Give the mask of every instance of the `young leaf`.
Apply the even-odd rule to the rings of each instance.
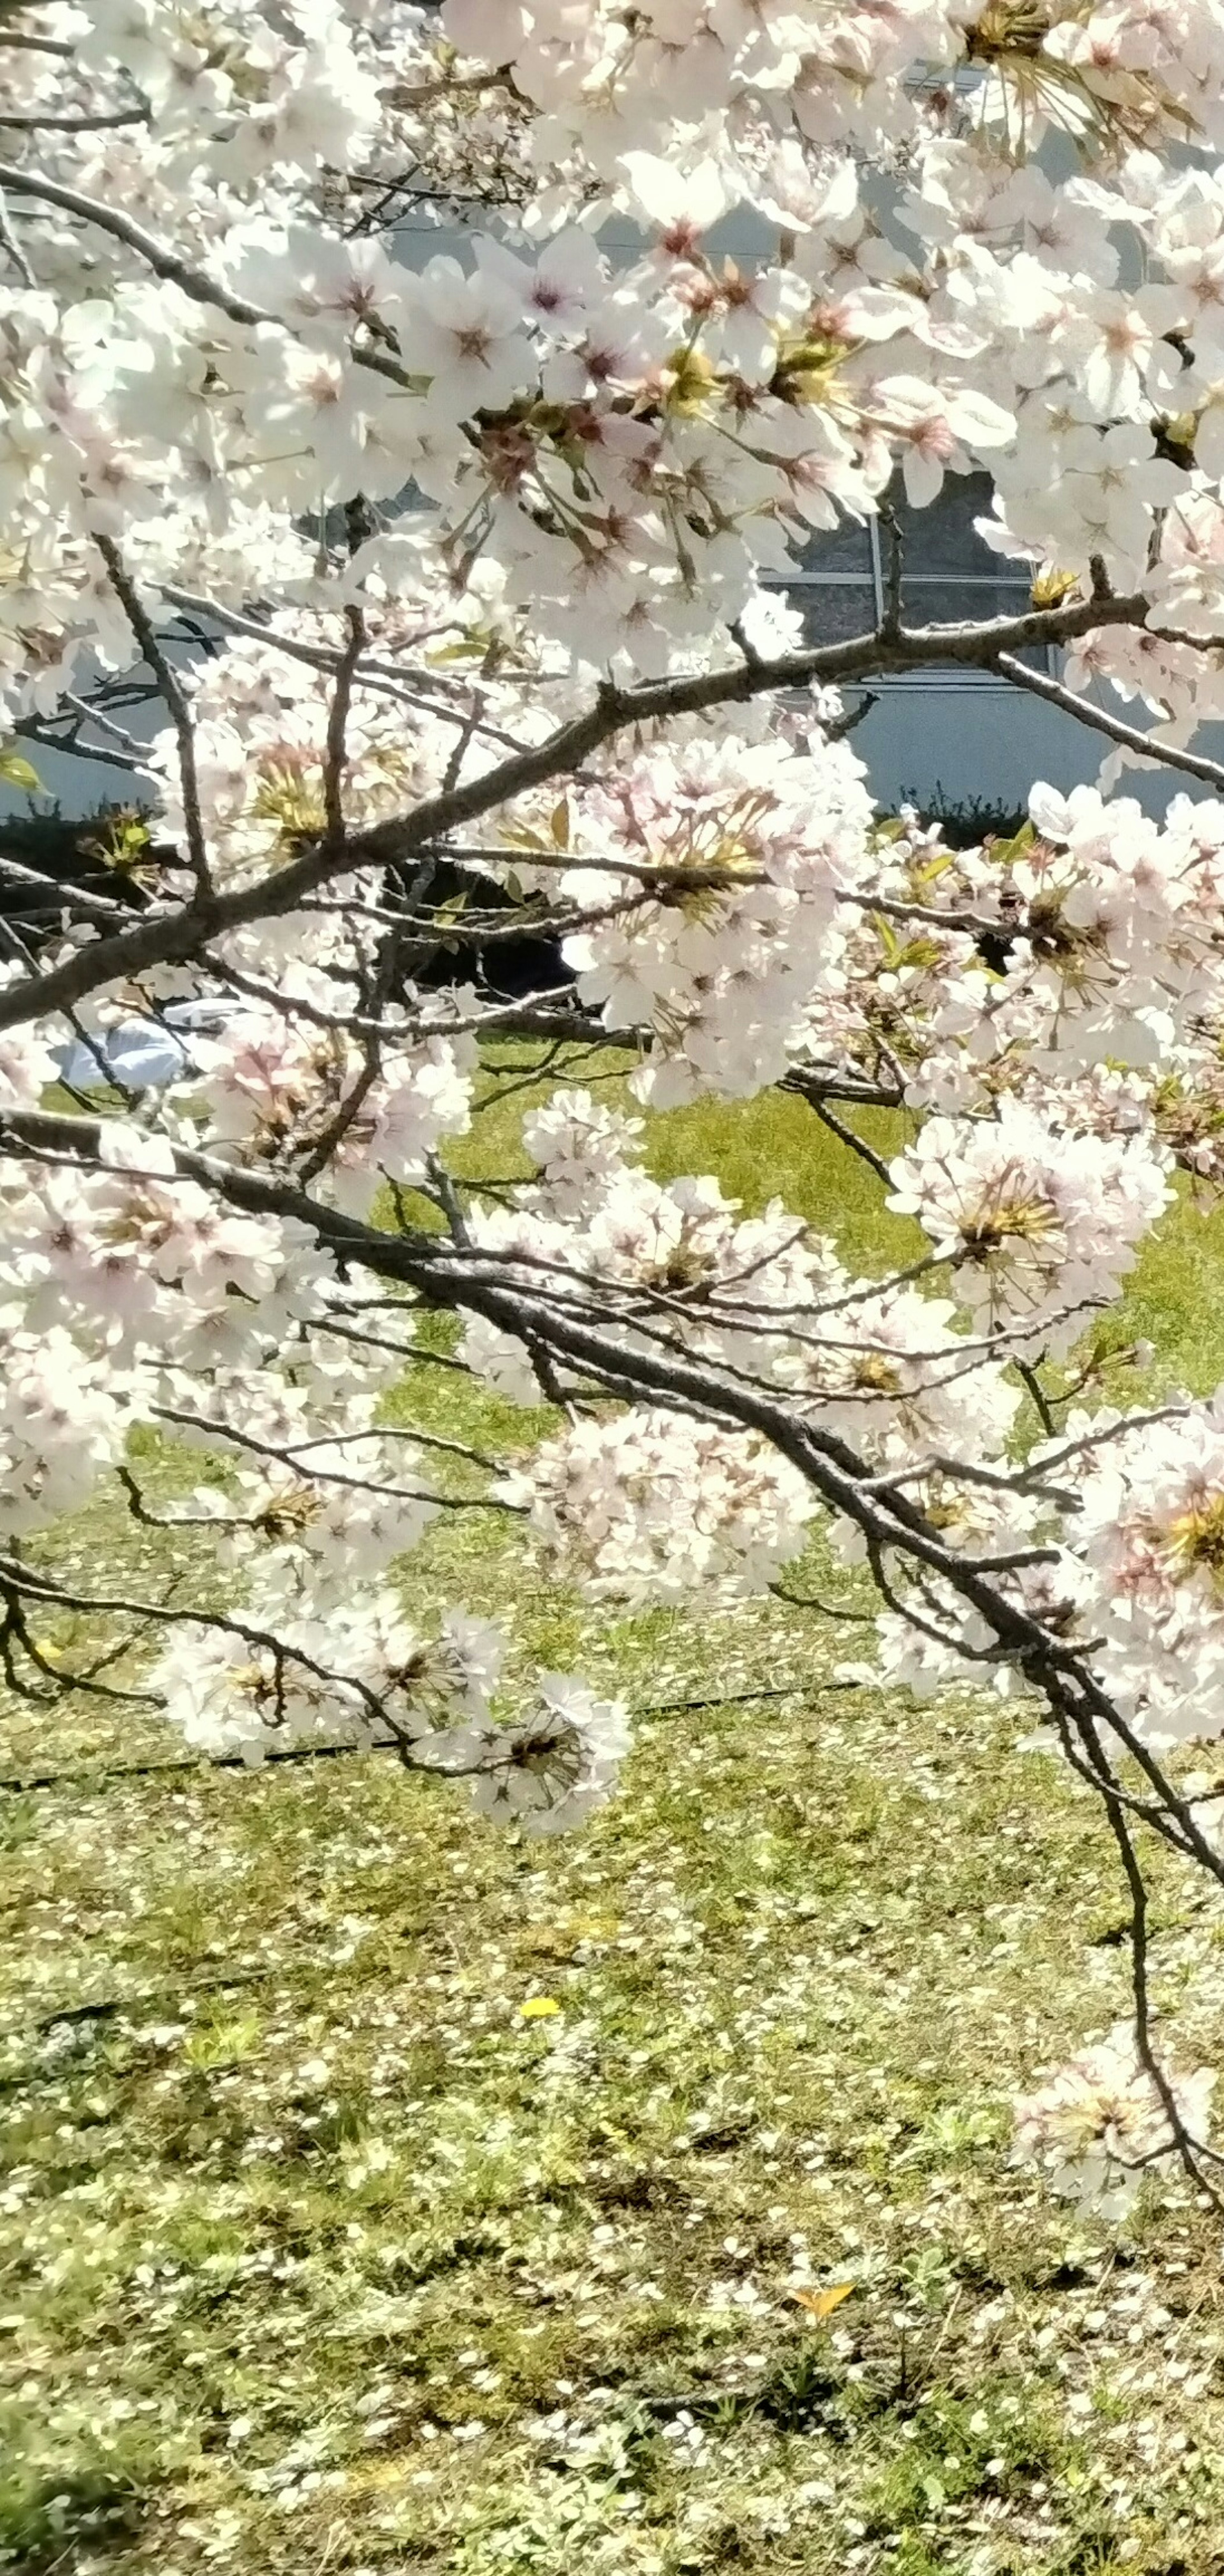
[[[30,792],[41,792],[42,781],[32,764],[11,744],[0,746],[0,781]]]

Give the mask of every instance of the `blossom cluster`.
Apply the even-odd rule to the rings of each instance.
[[[81,10],[60,0],[34,13],[47,39],[15,62],[14,273],[3,294],[7,358],[0,469],[12,511],[2,662],[15,705],[50,697],[94,649],[122,660],[126,637],[90,540],[118,536],[145,578],[231,600],[319,577],[299,516],[361,496],[377,512],[411,485],[434,506],[437,565],[456,581],[482,563],[577,666],[691,667],[715,635],[759,614],[764,593],[811,531],[873,513],[897,468],[918,505],[971,466],[996,476],[991,541],[1048,586],[1147,585],[1157,634],[1104,622],[1085,650],[1177,740],[1208,708],[1193,640],[1218,622],[1221,431],[1218,277],[1224,206],[1216,170],[1161,157],[1191,133],[1202,152],[1220,141],[1224,41],[1210,0],[1163,9],[905,7],[759,13],[714,0],[510,9],[449,0],[440,17],[393,0],[311,0],[255,13],[212,0],[189,25],[167,0]],[[379,234],[378,207],[437,154],[444,186],[466,154],[470,195],[510,195],[518,238],[477,234],[468,263],[443,250],[413,270]],[[714,246],[719,220],[742,211],[786,245],[737,262]],[[904,173],[897,225],[885,229],[861,172],[874,153]],[[1032,160],[1050,129],[1081,149],[1084,168],[1056,189]],[[640,228],[641,256],[619,254],[600,239],[609,215]]]
[[[458,1609],[445,1612],[438,1635],[429,1639],[405,1621],[397,1595],[372,1591],[359,1607],[326,1606],[279,1622],[274,1634],[261,1629],[255,1619],[198,1629],[191,1622],[176,1634],[151,1675],[186,1742],[212,1758],[237,1758],[249,1766],[310,1746],[395,1747],[423,1768],[467,1782],[475,1809],[495,1821],[517,1823],[530,1833],[554,1834],[579,1824],[610,1794],[630,1739],[627,1712],[619,1701],[602,1701],[575,1677],[549,1672],[537,1675],[534,1701],[507,1716],[492,1705],[506,1648],[503,1631]]]
[[[0,756],[9,785],[38,743],[109,759],[135,797],[101,882],[43,903],[38,939],[0,965],[0,1591],[11,1610],[48,1524],[103,1489],[146,1513],[134,1429],[205,1463],[160,1514],[218,1569],[225,1610],[164,1600],[152,1684],[192,1747],[249,1762],[321,1744],[387,1745],[534,1832],[578,1822],[608,1794],[627,1743],[627,1713],[575,1676],[520,1670],[512,1626],[405,1610],[413,1554],[442,1511],[511,1510],[551,1578],[629,1605],[766,1592],[811,1542],[815,1518],[881,1585],[880,1668],[922,1689],[972,1670],[1048,1699],[1087,1767],[1224,1731],[1224,1416],[1219,1399],[1104,1409],[1084,1328],[1115,1301],[1177,1184],[1224,1179],[1224,802],[1178,794],[1160,821],[1115,788],[1129,766],[1190,757],[1204,786],[1224,779],[1190,737],[1224,710],[1224,11],[1219,0],[858,1],[623,0],[199,0],[37,0],[0,14],[8,121],[0,170]],[[837,684],[951,657],[1050,693],[1112,742],[1097,787],[1036,787],[1016,837],[957,852],[917,813],[881,816]],[[904,1252],[874,1277],[780,1198],[739,1205],[705,1172],[657,1177],[654,1114],[774,1087],[806,1102],[871,1169]],[[1117,2207],[1173,2136],[1146,2067],[1110,2041],[1021,2107],[1024,2153]],[[924,637],[912,628],[902,521],[970,472],[991,482],[978,529],[1032,615]],[[877,632],[811,652],[782,593],[812,540],[875,521],[888,603]],[[404,1372],[451,1369],[525,1409],[509,1461],[396,1419]],[[522,1162],[485,1138],[498,1089],[521,1107]],[[503,961],[535,943],[530,992]],[[1018,656],[1065,647],[1059,679]]]
[[[1042,2169],[1055,2192],[1076,2201],[1082,2211],[1113,2220],[1125,2216],[1137,2198],[1146,2172],[1167,2170],[1176,2157],[1175,2118],[1194,2147],[1206,2141],[1214,2076],[1204,2069],[1172,2079],[1167,2103],[1137,2053],[1132,2031],[1120,2025],[1104,2041],[1084,2047],[1042,2085],[1015,2103],[1015,2161]]]
[[[525,1503],[557,1569],[579,1578],[594,1597],[608,1594],[635,1602],[674,1599],[701,1588],[716,1599],[765,1590],[774,1573],[801,1549],[815,1500],[800,1474],[759,1440],[669,1416],[631,1411],[608,1423],[582,1424],[537,1449],[529,1471],[505,1479],[506,1498]]]

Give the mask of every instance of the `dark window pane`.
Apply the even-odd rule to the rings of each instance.
[[[991,515],[993,484],[985,474],[959,475],[950,473],[945,476],[940,494],[930,505],[918,510],[909,507],[901,478],[896,477],[889,493],[889,506],[896,510],[902,534],[906,567],[909,572],[933,575],[967,573],[990,575],[998,569],[999,559],[974,530],[974,519]],[[889,536],[886,525],[880,528],[881,553],[885,566],[888,560]]]
[[[870,581],[872,569],[870,537],[868,527],[846,518],[832,531],[814,531],[807,542],[794,538],[793,549],[796,567],[806,572],[856,575]]]
[[[866,583],[796,585],[786,593],[789,605],[801,615],[803,622],[803,642],[806,647],[843,641],[871,633],[877,624],[875,589]]]

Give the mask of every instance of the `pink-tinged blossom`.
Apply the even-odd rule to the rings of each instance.
[[[978,391],[967,387],[948,392],[914,378],[898,375],[878,382],[875,389],[889,433],[899,441],[906,492],[912,506],[920,509],[939,497],[945,470],[968,471],[972,455],[1007,447],[1015,434],[1014,416]]]
[[[639,1160],[645,1121],[598,1101],[586,1090],[557,1090],[543,1106],[530,1108],[523,1121],[523,1143],[543,1174],[538,1196],[556,1216],[580,1215],[594,1193]]]
[[[849,1304],[849,1284],[815,1307],[794,1347],[779,1354],[779,1371],[805,1398],[820,1397],[813,1418],[850,1440],[859,1454],[877,1464],[906,1465],[942,1454],[968,1459],[1002,1454],[1019,1405],[1019,1394],[996,1361],[983,1361],[980,1341],[952,1328],[953,1303],[898,1286],[872,1294],[867,1282],[857,1282]]]
[[[334,1138],[320,1186],[329,1199],[355,1214],[367,1214],[385,1179],[418,1180],[444,1138],[467,1131],[476,1049],[472,1038],[422,1037],[394,1044],[392,1021],[378,1074],[370,1080],[359,1044],[341,1028],[321,1027],[310,1006],[334,1013],[340,996],[326,977],[299,973],[294,980],[304,1009],[299,1017],[288,994],[284,1011],[254,1004],[229,1013],[223,1035],[195,1042],[195,1096],[207,1101],[212,1135],[242,1161],[308,1171],[329,1134]]]
[[[1016,1363],[1066,1357],[1095,1402],[1100,1369],[1082,1328],[1119,1290],[1181,1167],[1204,1193],[1224,1179],[1224,803],[1176,795],[1159,823],[1113,785],[1224,718],[1224,17],[1195,0],[1056,10],[1011,46],[950,0],[856,0],[826,13],[768,0],[276,0],[96,2],[42,13],[61,52],[15,49],[8,219],[0,252],[0,766],[19,787],[27,737],[86,723],[72,697],[126,677],[163,628],[183,698],[152,742],[101,736],[151,823],[120,825],[87,910],[39,903],[51,993],[84,983],[116,902],[142,904],[141,968],[0,1039],[3,1526],[15,1543],[118,1481],[133,1426],[155,1427],[204,1481],[166,1506],[211,1552],[228,1612],[168,1618],[153,1678],[189,1743],[213,1754],[380,1742],[468,1789],[479,1812],[542,1833],[582,1820],[613,1787],[628,1724],[584,1677],[520,1670],[512,1636],[455,1607],[417,1624],[398,1576],[436,1510],[511,1503],[552,1571],[595,1598],[732,1601],[766,1588],[805,1545],[821,1487],[841,1559],[884,1572],[877,1671],[918,1691],[973,1674],[1020,1694],[1082,1657],[1116,1719],[1148,1743],[1224,1731],[1224,1418],[1218,1403],[1077,1416],[1027,1459]],[[900,482],[908,516],[939,501],[945,472],[989,476],[979,532],[1067,649],[1061,680],[1124,719],[1093,788],[1035,787],[1019,833],[955,852],[914,812],[880,816],[831,679],[855,683],[919,649],[887,631],[764,690],[757,662],[803,645],[791,582],[813,538],[866,529]],[[892,1279],[857,1278],[796,1210],[765,1194],[749,1214],[709,1175],[648,1169],[657,1135],[602,1087],[531,1090],[520,1162],[485,1144],[504,1040],[584,1032],[650,1110],[785,1089],[798,1122],[892,1103],[914,1123],[884,1182],[930,1249]],[[1111,2039],[1021,2106],[1022,2152],[1108,2212],[1172,2143],[1130,2043]],[[402,1376],[441,1363],[551,1417],[536,1455],[525,1415],[513,1464],[394,1426]],[[412,270],[396,253],[406,171],[430,203],[473,210],[460,244]],[[491,1003],[522,926],[558,943],[573,988]],[[660,695],[601,739],[599,691],[643,676],[682,681],[682,715]],[[62,1071],[90,1093],[75,1127],[35,1123]],[[759,228],[760,257],[724,254],[723,218]],[[419,1326],[439,1304],[462,1319],[445,1354]],[[491,874],[520,917],[482,919]],[[1207,2079],[1176,2080],[1197,2132]],[[528,791],[482,784],[510,753]]]
[[[406,365],[412,373],[429,379],[433,405],[458,420],[480,409],[498,410],[530,382],[535,371],[531,345],[522,332],[523,307],[514,287],[487,267],[471,276],[450,256],[437,256],[419,274],[403,279],[393,312]]]
[[[658,895],[627,914],[570,937],[564,948],[583,999],[600,1006],[607,1027],[649,1027],[654,1042],[640,1088],[662,1107],[709,1088],[740,1097],[779,1076],[788,1055],[801,1046],[814,995],[840,948],[841,896],[853,894],[867,870],[870,815],[859,762],[844,745],[824,745],[814,733],[807,751],[727,740],[645,753],[619,776],[593,788],[576,809],[577,838],[604,855],[657,869]],[[596,858],[567,877],[566,888],[582,904],[607,904],[619,889]]]
[[[801,1549],[817,1501],[798,1471],[753,1435],[730,1433],[661,1412],[645,1411],[606,1424],[580,1423],[536,1452],[530,1473],[516,1472],[502,1482],[505,1498],[526,1504],[551,1563],[562,1573],[578,1577],[594,1596],[640,1602],[673,1599],[698,1587],[729,1599],[765,1590],[776,1572]]]
[[[1084,1440],[1077,1510],[1068,1520],[1067,1539],[1085,1573],[1087,1624],[1101,1636],[1099,1667],[1117,1706],[1151,1739],[1215,1738],[1224,1729],[1224,1409],[1218,1395],[1161,1421],[1137,1416],[1133,1428],[1113,1412],[1075,1423],[1074,1430]]]
[[[84,1337],[87,1346],[119,1357],[168,1346],[235,1296],[258,1302],[275,1289],[290,1248],[278,1223],[228,1210],[197,1184],[155,1170],[119,1168],[106,1175],[51,1169],[7,1206],[0,1279],[26,1301],[26,1318],[32,1329],[67,1321]]]
[[[890,1167],[895,1190],[887,1203],[894,1213],[916,1217],[930,1238],[936,1258],[951,1264],[954,1295],[982,1324],[1021,1322],[1042,1339],[1064,1349],[1082,1332],[1088,1311],[1106,1302],[1134,1262],[1137,1245],[1172,1197],[1165,1167],[1142,1135],[1107,1142],[1048,1125],[1037,1110],[1005,1097],[994,1118],[929,1118],[916,1140]]]
[[[71,1334],[57,1323],[38,1333],[13,1325],[10,1313],[0,1324],[3,1371],[0,1377],[0,1526],[8,1543],[84,1505],[101,1475],[122,1460],[127,1434],[147,1390],[100,1358],[88,1358]]]
[[[673,257],[686,256],[732,203],[733,188],[712,158],[699,161],[688,171],[680,170],[650,153],[634,152],[622,156],[621,165],[628,183],[632,206],[657,229],[661,249]]]
[[[1122,2024],[1103,2041],[1086,2046],[1034,2090],[1014,2103],[1016,2163],[1037,2168],[1058,2195],[1075,2201],[1082,2215],[1116,2222],[1132,2209],[1147,2173],[1161,2174],[1176,2162],[1177,2148],[1167,2105],[1137,2053],[1134,2034]],[[1193,2142],[1207,2143],[1214,2075],[1203,2068],[1190,2075],[1166,2075],[1177,2117]]]

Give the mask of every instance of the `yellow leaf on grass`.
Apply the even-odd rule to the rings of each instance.
[[[822,2321],[830,2316],[851,2294],[856,2285],[852,2282],[838,2282],[830,2285],[819,2291],[797,2290],[793,2294],[797,2302],[814,2318]]]
[[[546,1996],[535,1996],[524,2001],[520,2007],[521,2016],[532,2020],[552,2017],[560,2013],[561,2007],[557,1999]]]

